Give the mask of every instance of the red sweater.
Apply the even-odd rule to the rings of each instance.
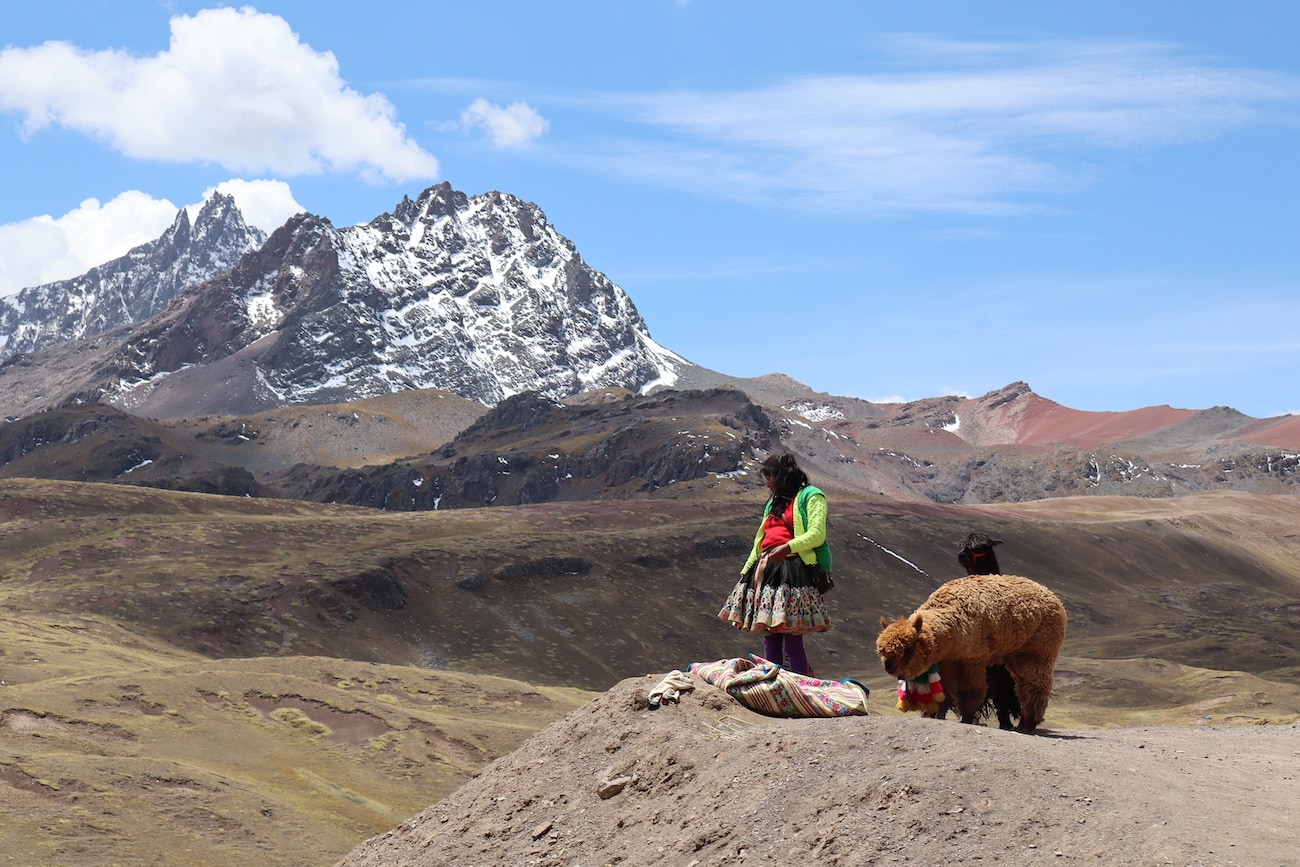
[[[781,516],[774,514],[768,516],[763,525],[763,533],[760,547],[765,551],[777,546],[789,542],[794,536],[793,529],[793,500]]]

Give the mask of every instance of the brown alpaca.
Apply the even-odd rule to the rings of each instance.
[[[1021,712],[1018,730],[1030,734],[1042,722],[1052,687],[1054,666],[1066,634],[1066,611],[1055,593],[1028,578],[1005,575],[973,575],[953,580],[939,587],[912,616],[891,622],[881,618],[882,631],[876,645],[887,673],[906,680],[921,676],[934,664],[943,664],[945,690],[953,696],[964,723],[975,723],[987,693],[986,667],[1003,664],[1014,681]]]

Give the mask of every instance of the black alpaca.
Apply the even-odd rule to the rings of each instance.
[[[981,716],[986,716],[995,710],[1001,729],[1012,729],[1021,716],[1021,708],[1015,692],[1014,681],[1004,665],[995,665],[986,667],[987,697],[981,711]],[[976,532],[968,535],[960,547],[957,558],[970,575],[1002,574],[993,548],[1002,541],[993,539],[983,533]]]

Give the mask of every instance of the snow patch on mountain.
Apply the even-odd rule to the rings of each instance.
[[[807,420],[814,423],[844,419],[845,415],[842,409],[831,404],[818,404],[808,400],[800,400],[781,407],[786,411],[795,413]]]

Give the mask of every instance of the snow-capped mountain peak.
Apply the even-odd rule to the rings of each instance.
[[[338,229],[322,217],[299,213],[253,250],[216,243],[234,236],[221,227],[245,226],[232,200],[215,196],[191,226],[183,213],[162,238],[75,280],[24,291],[22,305],[40,297],[48,308],[39,330],[18,324],[8,327],[9,351],[29,351],[59,340],[104,333],[90,356],[84,346],[63,360],[76,372],[59,376],[58,390],[32,384],[42,365],[8,365],[11,375],[24,377],[23,393],[49,401],[102,399],[134,412],[162,418],[209,413],[246,413],[291,403],[338,402],[414,388],[440,388],[490,405],[527,390],[557,398],[601,387],[639,390],[675,384],[679,372],[694,366],[655,342],[626,292],[583,260],[573,243],[555,229],[538,206],[499,192],[469,196],[443,183],[362,225]],[[119,317],[83,314],[103,302],[111,275]],[[135,322],[120,338],[109,329]]]

